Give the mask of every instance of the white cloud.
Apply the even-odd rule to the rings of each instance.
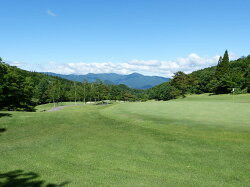
[[[93,63],[83,62],[60,64],[54,62],[50,62],[46,64],[38,65],[40,64],[34,65],[21,65],[21,67],[28,70],[48,72],[53,72],[63,74],[76,74],[99,73],[108,73],[129,74],[135,72],[140,73],[146,75],[155,75],[167,77],[171,77],[174,73],[178,71],[182,71],[186,73],[190,73],[193,71],[201,69],[212,66],[217,65],[218,60],[220,55],[218,55],[211,57],[201,57],[195,53],[191,53],[191,54],[184,58],[178,58],[173,61],[149,60],[133,60],[126,62],[115,63],[113,62],[104,62],[100,63],[94,62]],[[230,59],[232,60],[237,58],[237,55],[233,54],[234,53],[229,53]]]
[[[25,64],[24,62],[16,61],[7,61],[5,62],[11,66],[15,66],[20,68],[24,68]]]
[[[190,73],[193,71],[212,66],[217,64],[219,57],[218,55],[211,57],[205,58],[207,57],[201,57],[194,53],[193,53],[184,58],[178,58],[173,61],[147,60],[133,60],[126,62],[117,63],[111,62],[96,63],[96,62],[91,63],[85,62],[81,62],[61,64],[51,63],[47,66],[42,66],[41,70],[44,71],[59,73],[66,74],[77,74],[98,73],[110,73],[127,74],[135,72],[141,73],[147,75],[157,75],[167,77],[171,77],[175,72],[179,71],[183,71],[186,73]]]
[[[57,15],[49,9],[48,8],[47,13],[48,15],[54,17]]]
[[[239,58],[241,57],[236,54],[232,52],[229,52],[229,59],[231,60],[235,60]]]

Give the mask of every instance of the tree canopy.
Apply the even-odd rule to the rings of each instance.
[[[190,75],[180,71],[175,73],[171,80],[147,90],[132,89],[123,84],[115,85],[106,84],[99,80],[91,83],[86,81],[80,82],[75,82],[54,76],[48,75],[41,73],[25,71],[7,64],[5,64],[0,57],[0,110],[18,110],[33,111],[36,105],[54,102],[75,101],[80,101],[85,102],[92,101],[113,100],[136,101],[144,101],[149,99],[164,100],[174,99],[179,97],[183,97],[187,94],[216,93],[214,94],[231,93],[234,87],[235,93],[245,93],[250,92],[250,56],[240,58],[234,61],[229,61],[228,51],[225,51],[224,56],[219,58],[218,64],[219,65],[192,72]]]
[[[85,81],[83,82],[75,82],[67,80],[62,78],[51,76],[45,74],[34,72],[25,71],[20,69],[16,67],[10,66],[5,63],[0,58],[0,110],[18,110],[33,111],[36,105],[54,102],[77,101],[87,102],[90,101],[115,100],[133,101],[140,100],[145,100],[145,91],[143,90],[132,89],[124,85],[109,85],[105,84],[101,81],[97,80],[96,82],[90,83]]]
[[[180,96],[185,97],[186,94],[194,94],[209,93],[220,94],[231,93],[234,87],[235,93],[245,93],[250,92],[250,56],[240,58],[234,61],[229,61],[228,51],[225,51],[224,56],[219,58],[218,65],[200,70],[192,72],[191,74],[186,74],[183,72],[179,72],[175,73],[170,83],[168,84],[164,83],[153,88],[149,92],[150,99],[165,100],[176,98]],[[162,96],[163,90],[169,88],[169,85],[173,86],[179,92],[175,92],[175,97],[169,97],[171,94],[168,93],[168,96]]]

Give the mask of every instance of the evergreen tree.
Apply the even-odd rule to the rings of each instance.
[[[230,92],[231,87],[234,85],[232,81],[229,81],[230,77],[230,71],[229,58],[228,51],[226,50],[222,59],[220,58],[216,69],[215,76],[216,81],[218,81],[217,86],[215,88],[214,92],[217,94],[226,93]]]
[[[216,69],[215,76],[216,79],[219,79],[221,75],[220,76],[221,72],[221,68],[220,68],[222,60],[222,58],[220,55]]]
[[[46,79],[42,79],[36,87],[35,93],[35,97],[37,98],[39,104],[44,104],[50,101],[48,90],[49,90],[49,81]]]
[[[224,54],[223,58],[219,57],[221,58],[219,59],[215,75],[215,76],[219,81],[222,77],[223,79],[223,76],[229,73],[229,57],[227,49]]]

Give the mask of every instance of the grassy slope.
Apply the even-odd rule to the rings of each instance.
[[[168,186],[248,186],[250,182],[250,99],[250,95],[242,95],[235,97],[235,104],[232,100],[232,96],[211,96],[201,95],[173,101],[163,102],[129,103],[106,106],[79,106],[67,107],[60,111],[51,113],[41,112],[34,113],[10,112],[13,116],[0,118],[0,128],[7,128],[6,132],[0,134],[0,174],[18,169],[39,173],[42,178],[54,183],[69,181],[69,186]]]

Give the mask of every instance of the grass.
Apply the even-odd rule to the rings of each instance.
[[[0,136],[0,173],[5,174],[10,171],[21,170],[25,172],[34,172],[38,174],[37,178],[29,181],[46,179],[46,183],[54,183],[59,184],[65,182],[66,186],[249,186],[250,182],[250,95],[237,95],[234,102],[231,95],[222,95],[216,96],[200,95],[198,96],[188,96],[188,98],[162,102],[125,103],[102,106],[87,105],[79,106],[69,106],[57,112],[38,112],[34,113],[16,112],[10,112],[0,115],[0,128],[6,129]],[[0,182],[8,178],[0,176]],[[39,106],[44,109],[49,106]]]

